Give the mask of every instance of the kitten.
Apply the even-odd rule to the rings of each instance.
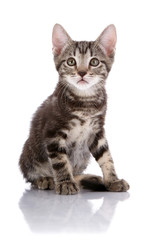
[[[21,155],[19,164],[22,172],[27,181],[32,183],[32,186],[41,189],[55,189],[57,194],[76,194],[80,187],[100,191],[126,191],[130,188],[128,184],[124,179],[119,180],[115,171],[114,165],[105,135],[104,124],[106,110],[107,98],[105,88],[106,79],[111,69],[114,59],[116,40],[116,30],[114,25],[109,25],[95,41],[73,41],[61,25],[56,24],[53,29],[52,39],[54,59],[57,70],[59,74],[59,81],[53,94],[39,107],[32,120],[29,138],[25,144]],[[103,180],[100,176],[85,174],[82,173],[86,169],[91,153],[101,168],[103,173]]]

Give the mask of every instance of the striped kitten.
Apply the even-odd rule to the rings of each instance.
[[[128,184],[124,179],[119,180],[115,171],[114,165],[105,135],[104,124],[106,109],[107,98],[105,88],[106,79],[111,69],[114,58],[116,39],[116,30],[114,25],[109,25],[95,41],[80,41],[73,41],[61,25],[56,24],[53,29],[52,41],[53,45],[53,51],[56,68],[59,74],[59,81],[54,92],[37,110],[32,121],[29,137],[25,144],[21,155],[19,164],[22,172],[27,181],[32,183],[32,186],[41,189],[55,189],[57,194],[76,194],[80,187],[93,190],[102,191],[126,191],[130,188]],[[83,174],[88,164],[91,153],[103,171],[103,178],[95,175]]]

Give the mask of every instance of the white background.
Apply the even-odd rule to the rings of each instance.
[[[77,237],[85,239],[99,237],[106,239],[147,239],[160,239],[158,228],[160,209],[159,185],[160,153],[159,141],[160,137],[160,116],[159,112],[160,98],[160,86],[160,9],[158,0],[147,1],[103,0],[96,1],[84,0],[56,0],[45,0],[8,1],[0,1],[0,79],[1,83],[0,94],[0,104],[1,122],[0,126],[1,166],[0,176],[1,180],[1,235],[4,230],[3,240],[12,237],[48,238],[56,235],[56,239],[63,239],[61,231],[70,239]],[[18,162],[22,147],[28,135],[31,118],[36,109],[53,91],[58,80],[58,75],[53,64],[51,36],[54,23],[61,23],[74,40],[95,40],[108,24],[114,23],[117,29],[118,38],[115,62],[108,79],[106,87],[108,95],[108,108],[106,122],[106,132],[118,175],[128,181],[131,187],[128,195],[93,195],[90,201],[90,195],[81,194],[82,204],[88,203],[93,213],[98,211],[108,218],[96,218],[92,228],[89,224],[91,215],[86,211],[86,218],[88,229],[86,234],[81,223],[84,221],[84,216],[79,210],[73,222],[81,226],[77,232],[70,226],[71,235],[66,235],[63,223],[57,232],[51,230],[50,235],[43,231],[43,219],[53,220],[51,215],[44,215],[43,210],[37,217],[33,206],[29,205],[33,211],[33,219],[25,217],[24,208],[30,214],[30,208],[25,207],[30,198],[34,203],[34,196],[29,195],[29,199],[25,197],[21,207],[20,200],[28,185],[24,181],[18,169]],[[57,208],[67,198],[60,199],[53,193],[40,193],[42,197],[41,207],[52,205],[52,196],[57,202]],[[98,166],[92,158],[91,164],[86,171],[101,174]],[[98,222],[107,226],[105,230],[97,227]],[[119,202],[115,210],[113,206],[116,197]],[[104,208],[100,207],[104,200]],[[42,219],[42,223],[38,222],[38,218]],[[72,204],[78,206],[78,201]],[[86,200],[83,196],[87,196]]]

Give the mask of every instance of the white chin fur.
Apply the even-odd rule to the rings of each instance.
[[[80,90],[86,90],[90,88],[94,85],[98,83],[99,80],[98,77],[91,78],[87,78],[83,79],[87,82],[86,83],[84,82],[85,83],[77,82],[79,81],[75,78],[72,78],[68,76],[67,77],[66,79],[67,81],[68,82],[75,87]]]
[[[99,81],[99,78],[98,77],[87,79],[85,80],[89,83],[78,83],[77,79],[71,78],[70,77],[66,77],[65,80],[69,83],[71,88],[77,95],[82,96],[90,96],[94,95],[97,88],[96,85]]]
[[[80,84],[82,83],[78,83],[73,85],[75,86],[75,87],[82,90],[85,89],[83,90],[88,89],[92,86],[88,83],[86,83]]]

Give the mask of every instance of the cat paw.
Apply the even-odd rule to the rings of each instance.
[[[130,186],[129,185],[125,180],[121,179],[122,180],[117,180],[113,182],[107,183],[106,185],[107,191],[112,192],[127,192],[125,191],[129,190]]]
[[[32,185],[33,188],[37,188],[41,190],[49,190],[47,189],[52,190],[54,189],[54,183],[53,178],[49,177],[42,177],[40,178],[35,180],[32,184]]]
[[[61,182],[63,183],[59,183],[57,184],[55,189],[57,194],[66,195],[73,195],[78,193],[79,191],[79,189],[76,183],[72,182]]]

